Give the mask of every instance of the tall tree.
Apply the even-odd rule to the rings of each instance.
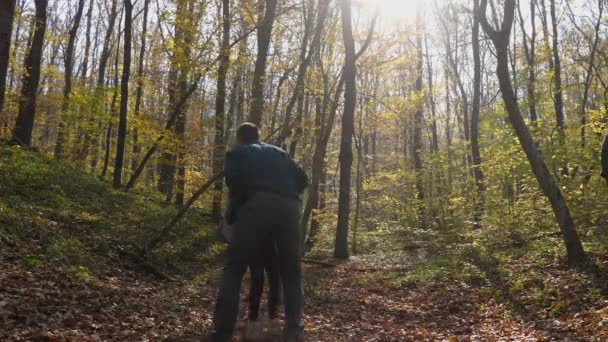
[[[341,12],[342,32],[345,52],[344,67],[343,71],[344,75],[345,88],[344,97],[344,108],[342,122],[342,128],[340,144],[339,162],[340,166],[340,183],[339,194],[337,227],[334,250],[334,257],[341,259],[345,259],[349,257],[348,243],[348,231],[350,211],[351,177],[351,168],[353,160],[352,139],[354,132],[354,115],[356,103],[356,80],[355,47],[352,27],[351,0],[341,0]]]
[[[251,100],[250,111],[248,120],[261,127],[265,101],[264,96],[264,90],[267,59],[272,33],[272,29],[275,19],[277,0],[265,0],[264,13],[262,20],[257,27],[257,53],[252,81]]]
[[[192,57],[192,48],[198,24],[196,9],[197,0],[179,0],[176,7],[175,34],[173,52],[170,57],[169,83],[168,88],[170,108],[169,115],[177,114],[175,118],[169,118],[175,122],[174,130],[177,138],[177,145],[175,150],[167,149],[164,153],[159,178],[159,190],[166,195],[167,202],[171,201],[176,186],[175,197],[175,204],[180,207],[184,201],[185,173],[185,134],[188,104],[188,99],[196,87],[198,80],[194,81],[192,87],[188,85],[194,63]]]
[[[89,6],[87,12],[87,18],[85,36],[85,43],[83,55],[82,70],[81,77],[85,86],[88,75],[90,49],[91,45],[91,37],[92,17],[95,0],[90,0]]]
[[[74,58],[74,52],[77,35],[83,13],[84,5],[85,0],[79,0],[78,5],[68,37],[68,44],[64,56],[64,87],[62,107],[62,113],[60,116],[57,131],[57,139],[54,151],[55,158],[63,158],[65,139],[66,122],[65,121],[69,107],[70,96],[72,89],[73,62]]]
[[[530,120],[535,126],[538,119],[538,116],[536,110],[536,90],[535,92],[536,75],[535,71],[536,65],[536,24],[535,20],[536,16],[536,7],[534,1],[536,0],[531,0],[530,3],[531,29],[531,35],[529,44],[524,22],[521,12],[520,5],[517,6],[520,21],[520,25],[522,33],[524,53],[528,70],[527,91],[527,99]]]
[[[31,45],[26,57],[22,85],[21,97],[19,103],[19,111],[15,127],[13,131],[13,140],[20,145],[30,146],[36,111],[36,97],[40,78],[41,64],[44,42],[44,38],[46,29],[47,11],[48,0],[35,0],[35,18],[34,33]]]
[[[230,60],[230,0],[222,0],[222,32],[220,57],[216,87],[216,93],[215,134],[213,161],[213,174],[218,174],[223,169],[223,158],[225,151],[224,122],[225,118],[226,90],[226,78],[229,66]],[[214,191],[212,211],[212,216],[219,220],[221,214],[221,208],[223,185],[222,178],[214,184]]]
[[[496,50],[497,65],[496,67],[500,90],[511,123],[530,164],[533,172],[544,194],[549,200],[559,225],[566,248],[568,261],[571,265],[586,266],[589,261],[579,239],[573,219],[561,191],[542,158],[522,117],[511,82],[509,70],[508,52],[510,35],[514,18],[515,0],[504,0],[504,17],[500,29],[496,30],[489,23],[486,16],[487,0],[481,0],[478,16],[485,32],[492,42]]]
[[[141,41],[138,64],[137,75],[137,81],[134,114],[136,118],[140,117],[143,94],[144,68],[144,62],[146,53],[147,29],[149,6],[150,0],[144,0],[143,17],[142,22]],[[137,122],[136,125],[133,129],[133,153],[131,169],[135,171],[137,167],[137,160],[140,152],[140,148],[138,138]]]
[[[6,81],[10,56],[11,38],[12,34],[13,22],[15,10],[16,0],[5,0],[0,3],[0,114],[3,110],[6,88]]]
[[[115,163],[113,179],[113,184],[114,188],[120,188],[122,181],[122,172],[124,160],[127,126],[128,102],[129,88],[128,83],[129,83],[131,64],[132,26],[132,17],[133,5],[131,0],[124,0],[125,16],[124,41],[123,53],[124,53],[122,76],[121,77],[121,92],[119,116],[119,123],[118,127]]]
[[[552,21],[552,51],[554,71],[554,84],[555,88],[553,92],[554,107],[555,109],[557,126],[560,137],[560,144],[564,145],[564,131],[565,125],[564,121],[563,98],[562,90],[561,61],[559,51],[559,43],[558,24],[556,12],[555,0],[550,0],[550,13]]]
[[[416,186],[418,205],[418,221],[421,228],[426,228],[424,204],[425,194],[423,185],[422,144],[422,131],[424,119],[424,103],[421,99],[417,105],[414,115],[413,153],[414,159],[414,168],[416,175]],[[416,57],[416,71],[415,90],[419,97],[423,95],[423,45],[422,41],[423,35],[423,24],[422,9],[419,4],[417,11],[416,28],[416,46],[417,50]]]
[[[481,157],[479,143],[479,128],[480,112],[481,90],[481,61],[479,37],[479,30],[480,28],[479,17],[474,15],[472,31],[472,45],[474,64],[473,94],[471,118],[471,149],[474,173],[475,181],[477,189],[477,200],[474,217],[474,225],[479,228],[484,209],[484,194],[485,190],[484,179],[484,174],[481,168]],[[479,9],[479,0],[474,0],[474,13],[477,13]]]
[[[92,112],[94,116],[100,113],[104,106],[105,100],[106,71],[111,52],[111,44],[112,36],[114,32],[114,28],[118,14],[117,6],[118,6],[117,0],[112,0],[111,8],[109,14],[107,30],[103,41],[101,54],[99,60],[97,74],[97,82],[92,107]],[[85,136],[83,149],[80,158],[82,160],[86,159],[91,141],[96,138],[91,132],[86,132]],[[97,157],[98,149],[94,148],[94,154],[91,163],[91,168],[95,170],[97,163]]]

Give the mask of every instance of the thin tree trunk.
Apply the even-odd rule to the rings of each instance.
[[[144,3],[141,37],[141,43],[139,55],[137,77],[136,95],[134,113],[136,120],[141,116],[141,104],[143,96],[143,88],[144,64],[146,49],[147,27],[149,7],[150,0],[145,0]],[[140,152],[138,129],[136,123],[133,128],[133,142],[131,170],[135,171],[137,167],[137,162]]]
[[[124,56],[123,63],[123,67],[121,79],[121,93],[118,130],[116,149],[115,165],[114,169],[113,184],[114,188],[119,188],[122,183],[122,172],[124,160],[127,128],[128,101],[129,89],[128,85],[130,76],[131,64],[132,29],[132,16],[133,6],[130,0],[124,0],[125,14],[124,46],[123,49]]]
[[[587,67],[586,72],[584,87],[583,96],[580,113],[581,125],[581,147],[585,147],[586,141],[586,124],[587,126],[586,113],[587,105],[589,94],[589,89],[591,84],[592,78],[592,71],[599,41],[600,26],[603,20],[604,0],[598,0],[598,7],[599,11],[598,15],[598,19],[594,28],[594,39],[592,44],[591,51],[589,58],[589,63]]]
[[[477,200],[474,217],[474,227],[478,229],[481,225],[481,221],[484,210],[484,195],[485,189],[484,178],[484,174],[481,168],[481,159],[479,143],[479,128],[480,112],[481,90],[481,60],[480,55],[479,32],[480,25],[478,17],[474,15],[472,33],[472,42],[474,65],[473,96],[471,119],[471,148],[473,165],[475,181],[477,189]],[[474,14],[479,10],[479,0],[474,0]]]
[[[334,254],[334,258],[345,259],[349,257],[348,244],[348,231],[350,211],[351,175],[351,168],[353,159],[352,144],[352,138],[354,130],[354,115],[356,103],[356,79],[355,46],[352,29],[351,4],[351,0],[342,0],[341,8],[342,31],[345,50],[344,75],[345,84],[344,103],[340,150],[339,156],[340,168],[340,184],[338,208],[338,215]]]
[[[265,0],[265,7],[262,22],[258,27],[257,42],[257,54],[252,82],[252,86],[250,111],[248,120],[261,127],[264,108],[264,90],[267,59],[271,36],[273,26],[276,12],[277,0]]]
[[[111,52],[111,48],[110,46],[116,20],[118,14],[117,7],[117,0],[112,0],[112,4],[108,22],[108,28],[105,35],[99,62],[97,82],[92,107],[93,117],[98,116],[103,109],[105,101],[106,71]],[[99,140],[99,138],[95,136],[97,134],[85,134],[83,153],[88,153],[89,146],[92,141]],[[93,153],[91,167],[94,173],[97,163],[97,155],[99,152],[99,148],[95,147]],[[93,122],[90,123],[92,126]],[[101,122],[99,124],[101,127]]]
[[[89,128],[87,127],[88,117],[90,108],[83,104],[80,108],[77,121],[79,125],[75,143],[73,149],[72,157],[79,163],[84,163],[84,159],[86,159],[86,155],[84,155],[84,138]],[[91,0],[87,12],[87,19],[85,37],[85,44],[81,75],[81,85],[86,88],[88,84],[89,70],[89,57],[91,46],[91,38],[92,16],[95,0]],[[97,35],[94,39],[97,40]]]
[[[22,84],[21,98],[19,102],[19,110],[18,115],[13,133],[13,140],[18,144],[30,147],[36,111],[36,96],[40,78],[41,64],[46,26],[48,0],[35,0],[35,26],[33,39],[25,61],[25,71]]]
[[[13,22],[15,11],[16,0],[5,0],[0,3],[0,114],[3,110],[6,88],[6,82],[10,56],[11,38],[12,34]],[[1,116],[0,121],[4,120]]]
[[[68,113],[70,96],[72,88],[72,79],[73,69],[74,51],[76,39],[82,16],[84,7],[84,0],[79,0],[77,9],[72,26],[69,32],[68,43],[64,59],[64,79],[65,83],[64,88],[62,107],[57,130],[57,140],[55,145],[54,154],[55,158],[59,159],[63,158],[66,131],[67,127],[65,120]]]
[[[213,174],[218,174],[223,169],[224,154],[226,149],[224,131],[225,110],[226,96],[226,76],[228,71],[230,60],[230,4],[230,0],[222,0],[222,32],[220,57],[220,61],[218,67],[218,72],[216,96],[215,134],[213,164]],[[222,197],[223,187],[223,180],[219,179],[214,185],[213,201],[212,206],[212,216],[219,221],[221,214]]]
[[[110,118],[108,121],[108,125],[105,131],[104,146],[104,156],[102,170],[101,174],[101,178],[105,178],[109,165],[111,153],[111,144],[112,132],[114,123],[114,119],[118,114],[118,110],[116,104],[118,100],[118,69],[120,57],[119,51],[121,36],[119,33],[117,41],[115,59],[114,65],[113,94],[110,106]],[[119,23],[118,32],[121,32],[121,25]],[[99,121],[99,127],[102,128],[102,121]],[[122,23],[122,17],[121,20]]]
[[[422,154],[423,150],[422,141],[422,128],[424,121],[424,105],[422,100],[417,107],[414,116],[413,148],[414,166],[416,177],[417,202],[418,222],[421,229],[425,229],[427,227],[424,207],[425,194],[423,186],[423,175]],[[423,31],[423,26],[422,10],[419,5],[417,12],[416,27],[417,56],[416,65],[416,74],[415,89],[418,94],[423,95],[423,45],[422,41]]]
[[[565,144],[564,130],[565,126],[564,121],[563,102],[561,72],[561,64],[559,52],[559,47],[558,24],[556,15],[555,0],[550,0],[550,13],[552,21],[552,28],[553,32],[552,41],[553,45],[552,48],[554,68],[554,82],[555,88],[553,93],[554,101],[554,106],[556,114],[556,119],[559,136],[560,145]]]
[[[15,38],[14,47],[12,47],[12,58],[17,61],[17,54],[19,50],[22,24],[23,18],[23,9],[25,5],[25,0],[20,0],[17,5],[16,10],[16,19]],[[11,67],[11,71],[9,77],[9,85],[8,90],[11,91],[14,87],[15,76],[17,68]],[[27,46],[29,46],[29,40]]]
[[[528,71],[527,92],[527,100],[529,112],[529,117],[534,126],[536,126],[538,116],[536,111],[535,76],[535,70],[536,66],[535,63],[536,53],[535,48],[536,44],[535,9],[534,0],[531,0],[530,5],[531,26],[532,30],[530,40],[530,45],[528,46],[527,36],[523,19],[519,6],[517,7],[519,16],[523,42],[524,52],[526,59]]]

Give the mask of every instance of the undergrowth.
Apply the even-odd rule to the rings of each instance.
[[[74,270],[74,274],[84,277],[90,271],[101,272],[117,262],[130,264],[129,255],[135,254],[165,226],[178,211],[175,207],[167,204],[153,194],[126,193],[121,189],[115,190],[105,181],[76,169],[65,163],[17,146],[0,145],[0,243],[8,247],[19,247],[17,254],[3,257],[17,258],[28,267],[36,267],[48,262],[59,262]],[[222,249],[222,245],[217,241],[208,216],[202,209],[196,207],[191,209],[175,228],[170,236],[164,237],[165,243],[150,255],[150,263],[177,274],[196,275],[215,259]]]

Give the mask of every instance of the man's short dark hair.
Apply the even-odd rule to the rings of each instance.
[[[250,122],[245,122],[240,125],[237,130],[236,136],[238,141],[242,143],[249,142],[255,142],[259,141],[259,132],[258,127],[254,124]]]

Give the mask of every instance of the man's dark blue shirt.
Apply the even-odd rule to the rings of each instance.
[[[289,198],[298,199],[308,184],[308,179],[305,173],[289,155],[282,149],[273,145],[260,142],[252,142],[237,145],[234,149],[226,154],[224,170],[226,183],[230,191],[230,201],[227,212],[226,217],[228,223],[233,223],[236,218],[238,208],[255,192],[271,192]]]

